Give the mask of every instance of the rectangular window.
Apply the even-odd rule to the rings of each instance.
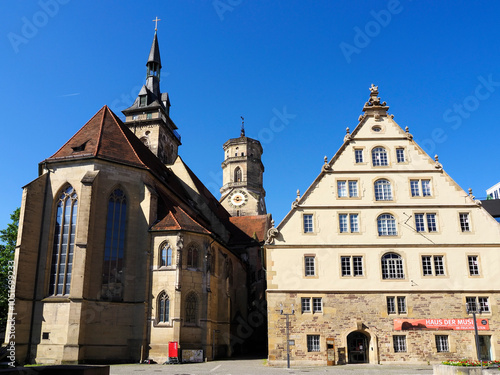
[[[339,214],[339,227],[340,233],[343,233],[348,232],[348,215],[346,214]]]
[[[315,257],[313,256],[305,256],[305,276],[315,276]]]
[[[322,298],[313,298],[313,312],[315,313],[322,312]]]
[[[460,221],[460,225],[462,233],[463,232],[469,232],[470,230],[469,214],[467,213],[460,213],[459,215]]]
[[[425,230],[424,215],[422,214],[415,214],[415,224],[417,232],[424,232]]]
[[[432,213],[428,213],[427,215],[426,213],[427,224],[428,232],[435,232],[437,231],[436,218],[436,214]]]
[[[301,298],[301,307],[302,313],[307,313],[311,312],[310,299],[311,298]]]
[[[410,184],[411,196],[413,197],[417,197],[421,196],[425,197],[432,196],[431,185],[431,180],[427,179],[418,180],[416,179],[414,180],[410,180]]]
[[[358,276],[363,276],[363,256],[341,256],[341,271],[343,277]]]
[[[358,197],[358,181],[356,180],[341,180],[337,181],[337,193],[339,198],[344,198],[349,197],[351,198]]]
[[[307,348],[308,352],[319,352],[320,350],[320,336],[318,335],[307,335]]]
[[[358,183],[355,179],[354,181],[348,181],[349,195],[349,197],[358,197]]]
[[[396,152],[397,160],[398,163],[404,163],[405,161],[405,157],[404,148],[396,148]]]
[[[361,149],[355,149],[355,162],[358,163],[362,163],[364,162],[363,155],[363,150]]]
[[[400,335],[394,335],[393,338],[394,352],[399,353],[405,352],[407,351],[406,346],[406,336]]]
[[[415,227],[417,232],[425,232],[426,230],[429,232],[436,232],[437,230],[437,225],[436,214],[434,213],[428,213],[424,215],[423,213],[417,213],[419,214],[415,214]]]
[[[343,197],[347,197],[347,188],[346,181],[338,181],[337,184],[338,197],[340,198]]]
[[[351,232],[354,233],[358,233],[359,231],[359,225],[358,218],[358,214],[350,214],[350,222]]]
[[[387,305],[387,313],[390,314],[406,314],[407,312],[406,301],[406,297],[402,296],[395,297],[393,296],[388,296],[390,297],[386,297]]]
[[[437,335],[435,336],[436,342],[436,346],[437,352],[449,352],[449,348],[448,337],[447,335]]]
[[[477,313],[490,312],[489,302],[489,298],[487,297],[466,297],[466,305],[468,313],[476,312]]]
[[[441,255],[428,256],[422,256],[422,268],[424,276],[441,276],[445,275],[444,268],[444,257]]]
[[[479,271],[478,256],[472,255],[468,257],[469,275],[472,276],[478,276],[480,275]]]
[[[309,214],[304,214],[303,217],[303,227],[304,233],[312,233],[313,231],[313,215]]]
[[[358,214],[339,214],[339,229],[340,233],[346,233],[350,231],[352,233],[358,233],[359,229]]]

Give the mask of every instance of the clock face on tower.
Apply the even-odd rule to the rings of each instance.
[[[248,193],[242,190],[235,190],[230,194],[229,199],[229,205],[233,207],[241,207],[245,205],[247,203],[248,199]]]

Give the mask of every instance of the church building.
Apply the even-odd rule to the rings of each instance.
[[[317,365],[355,363],[439,363],[443,361],[477,357],[474,326],[478,328],[479,357],[484,360],[500,360],[500,270],[498,263],[500,252],[500,226],[473,196],[471,191],[466,192],[446,173],[437,156],[431,157],[416,143],[407,126],[403,130],[388,112],[389,107],[378,96],[378,88],[372,85],[370,96],[354,130],[347,129],[340,148],[330,161],[326,158],[318,176],[303,194],[298,193],[290,211],[276,228],[272,227],[266,244],[269,365],[286,365],[288,353],[292,365]]]
[[[265,278],[263,274],[263,245],[270,221],[265,208],[261,158],[262,148],[258,141],[244,136],[230,142],[240,144],[241,149],[235,157],[224,156],[231,170],[231,179],[225,172],[223,193],[231,194],[230,200],[239,209],[227,211],[227,200],[224,196],[221,203],[208,190],[178,154],[181,138],[171,117],[169,95],[160,91],[161,60],[156,30],[147,62],[146,81],[133,105],[123,111],[124,122],[105,105],[56,152],[39,164],[39,176],[24,187],[15,260],[17,274],[15,308],[9,312],[16,314],[16,358],[18,363],[90,363],[137,362],[149,359],[162,363],[169,359],[169,341],[178,344],[179,359],[198,361],[230,356],[258,339],[241,329],[251,312],[265,308]],[[264,321],[253,331],[267,330]]]

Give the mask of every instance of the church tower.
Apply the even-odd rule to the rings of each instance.
[[[177,127],[169,116],[170,102],[168,93],[160,93],[160,74],[162,66],[157,36],[157,29],[155,27],[155,33],[146,66],[147,67],[146,82],[142,87],[135,101],[132,106],[122,111],[126,118],[125,123],[140,140],[165,164],[169,165],[174,163],[177,157],[178,152],[178,148],[181,144],[181,140],[180,135],[176,132]]]
[[[263,150],[259,141],[245,136],[244,124],[242,123],[241,133],[239,138],[230,139],[223,144],[224,154],[224,162],[222,163],[223,177],[223,185],[221,189],[221,203],[232,216],[249,216],[266,214],[265,198],[265,191],[263,187],[263,179],[264,167],[261,160]]]

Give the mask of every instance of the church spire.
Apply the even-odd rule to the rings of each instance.
[[[156,16],[155,23],[155,32],[147,63],[147,70],[146,87],[158,97],[160,96],[160,91],[159,84],[160,80],[161,62],[160,54],[157,36],[157,21],[160,21]]]

